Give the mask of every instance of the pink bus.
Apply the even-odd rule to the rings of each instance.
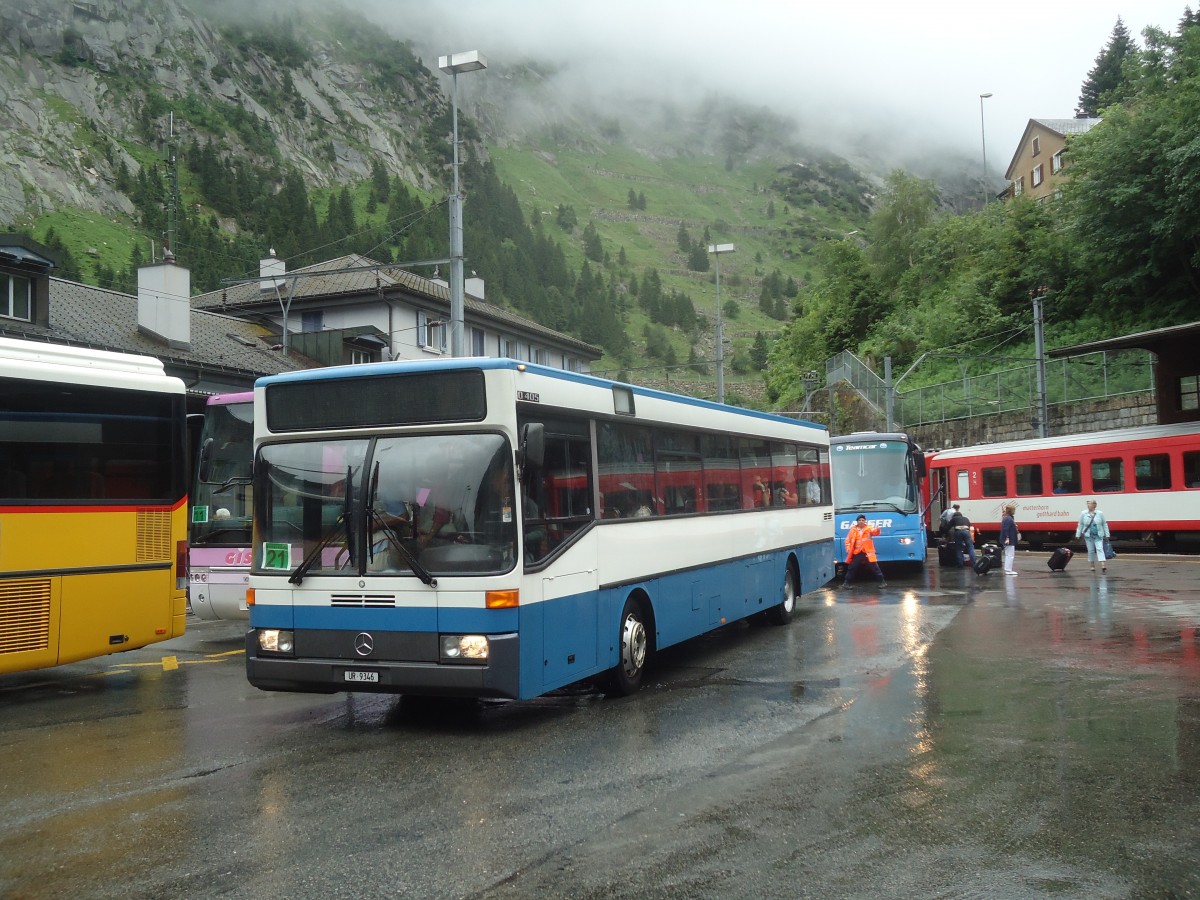
[[[251,561],[252,507],[251,471],[253,448],[253,392],[216,395],[208,399],[198,452],[189,528],[190,551],[188,596],[192,612],[202,619],[247,619],[246,590]]]

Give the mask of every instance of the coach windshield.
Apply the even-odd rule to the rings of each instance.
[[[511,570],[516,558],[517,512],[511,446],[502,435],[480,434],[388,436],[369,440],[269,444],[261,448],[255,486],[262,512],[254,560],[255,572],[287,572],[294,584],[318,574],[347,574],[367,577],[414,576],[428,584],[437,574],[491,574]]]

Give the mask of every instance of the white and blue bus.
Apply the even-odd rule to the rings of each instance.
[[[926,530],[921,485],[926,473],[925,458],[922,450],[907,434],[888,432],[861,432],[831,437],[830,442],[832,482],[836,498],[836,534],[842,542],[859,514],[865,514],[870,523],[880,528],[880,535],[873,540],[879,562],[924,564],[926,557]]]
[[[328,692],[347,690],[483,698],[529,698],[591,678],[612,694],[636,691],[654,651],[750,616],[786,624],[801,594],[822,587],[834,575],[833,518],[828,472],[828,434],[822,426],[506,359],[471,358],[345,366],[264,377],[255,386],[254,526],[246,670],[251,683],[265,690]]]

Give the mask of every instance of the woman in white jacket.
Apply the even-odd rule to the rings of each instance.
[[[1080,516],[1075,536],[1084,540],[1087,547],[1088,557],[1093,573],[1098,560],[1102,572],[1107,572],[1104,542],[1111,537],[1109,527],[1103,512],[1098,510],[1096,500],[1088,500],[1086,504],[1087,508]]]

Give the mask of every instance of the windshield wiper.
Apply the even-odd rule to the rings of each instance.
[[[345,531],[347,544],[350,544],[349,519],[352,479],[352,471],[348,466],[344,492],[343,510],[322,536],[319,542],[312,548],[289,578],[289,583],[299,585],[320,557],[321,552],[332,542],[337,533],[340,525]]]
[[[368,520],[372,525],[372,530],[379,530],[404,561],[423,583],[436,589],[437,583],[432,574],[419,563],[411,552],[404,546],[400,537],[387,519],[375,509],[374,503],[377,493],[380,470],[380,462],[376,461],[367,498],[366,509]],[[415,534],[416,511],[406,503],[406,512]],[[369,541],[368,553],[373,553],[373,541]]]
[[[381,532],[389,543],[422,582],[431,587],[437,588],[437,580],[415,557],[403,544],[401,539],[392,526],[382,515],[372,508],[369,512],[373,528]]]
[[[837,508],[839,513],[868,510],[890,509],[902,514],[906,513],[905,509],[894,503],[887,501],[877,500],[879,501],[868,501]]]

